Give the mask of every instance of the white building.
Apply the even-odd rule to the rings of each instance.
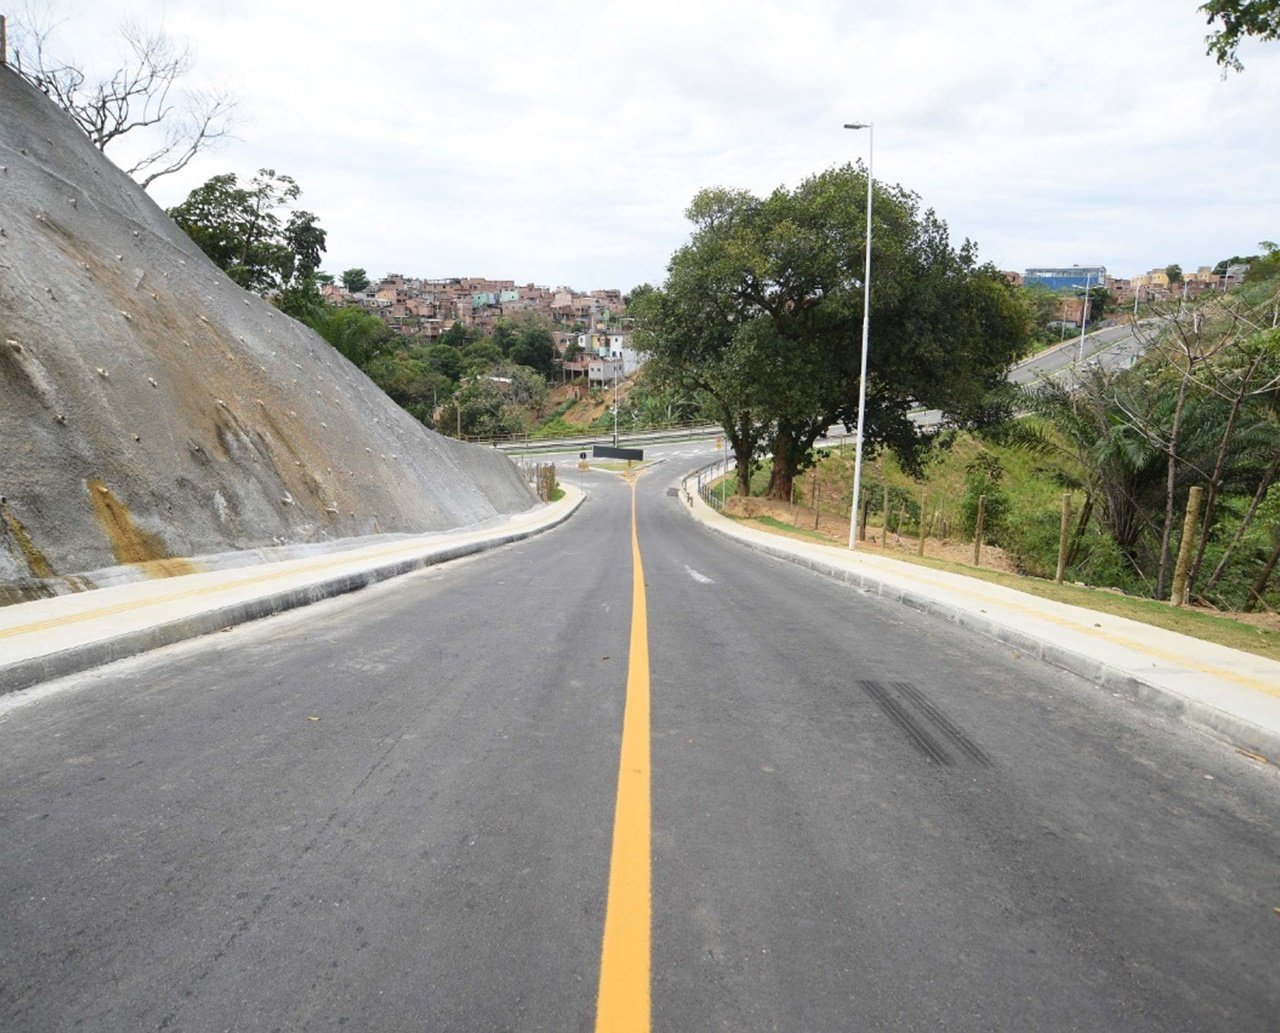
[[[588,385],[597,384],[608,385],[625,375],[624,363],[622,359],[597,355],[588,359],[587,375]]]

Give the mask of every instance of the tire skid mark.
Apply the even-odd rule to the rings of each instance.
[[[906,735],[910,741],[930,759],[945,766],[952,765],[952,759],[943,746],[932,736],[928,730],[885,686],[873,681],[860,681],[860,686],[881,708],[886,714]]]
[[[957,751],[967,762],[987,768],[993,764],[987,754],[916,686],[903,682],[895,682],[885,685],[876,681],[862,680],[857,684],[871,698],[925,756],[936,763],[949,767],[956,763],[952,751]]]
[[[916,687],[909,683],[895,682],[892,687],[915,704],[918,709],[927,715],[952,743],[956,746],[971,760],[979,766],[989,767],[992,763],[988,755],[961,729]]]

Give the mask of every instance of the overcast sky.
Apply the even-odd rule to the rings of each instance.
[[[689,237],[684,211],[697,189],[721,184],[762,194],[831,166],[867,158],[868,134],[840,128],[851,120],[875,122],[874,176],[913,190],[948,223],[954,243],[973,238],[983,259],[1013,271],[1036,265],[1104,264],[1112,275],[1127,276],[1175,262],[1190,270],[1280,239],[1280,43],[1247,43],[1240,51],[1247,71],[1224,78],[1205,50],[1206,25],[1196,0],[1075,0],[1064,4],[1007,0],[682,0],[543,2],[321,4],[270,0],[57,0],[53,48],[104,71],[118,63],[120,23],[129,16],[189,41],[197,58],[190,82],[229,87],[240,99],[237,136],[151,188],[152,197],[168,208],[212,175],[269,167],[295,177],[329,237],[324,268],[435,277],[470,275],[587,289],[662,282],[670,254]]]

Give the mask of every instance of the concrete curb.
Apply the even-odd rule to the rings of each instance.
[[[1015,628],[966,607],[953,604],[925,591],[915,591],[876,577],[873,572],[857,571],[788,548],[785,544],[764,541],[744,531],[712,509],[694,491],[689,514],[713,532],[724,535],[757,552],[791,563],[970,630],[1043,662],[1087,680],[1098,687],[1174,719],[1240,749],[1272,759],[1280,759],[1280,731],[1262,727],[1241,716],[1185,696],[1136,672]],[[688,476],[678,482],[688,497]]]
[[[456,544],[443,543],[412,557],[386,562],[352,573],[348,573],[213,608],[172,621],[142,627],[106,639],[0,666],[0,696],[166,646],[271,616],[365,588],[388,579],[520,541],[556,527],[568,520],[586,498],[580,494],[547,522],[509,532],[496,528],[494,537]]]

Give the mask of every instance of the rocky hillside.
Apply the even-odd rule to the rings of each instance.
[[[386,532],[422,532],[468,525],[534,505],[536,500],[508,459],[491,449],[465,445],[426,431],[316,334],[235,285],[196,248],[139,187],[95,150],[69,118],[7,68],[0,68],[0,586],[60,587],[79,574],[126,563],[164,574],[177,558],[278,544],[321,541]]]

